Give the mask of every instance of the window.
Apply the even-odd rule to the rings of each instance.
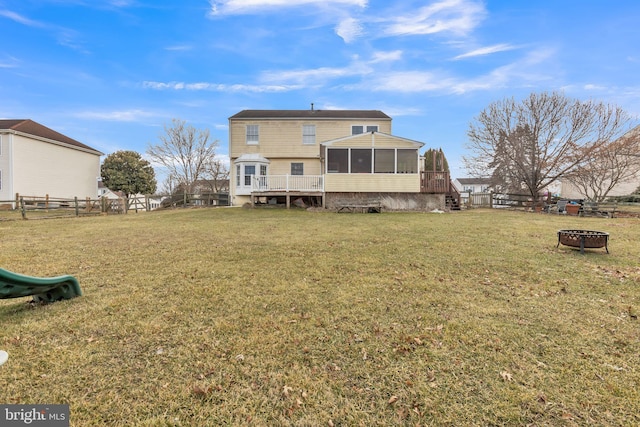
[[[409,149],[397,149],[397,173],[417,173],[418,161],[418,157],[417,150]]]
[[[259,126],[257,125],[247,125],[246,128],[246,143],[248,144],[252,144],[254,145],[259,143]]]
[[[372,149],[351,149],[351,173],[372,173]]]
[[[291,163],[291,175],[304,175],[304,164],[302,163]]]
[[[260,165],[260,175],[263,176],[267,176],[267,165]]]
[[[303,144],[307,145],[311,145],[315,144],[316,138],[316,132],[315,125],[303,125]]]
[[[241,165],[237,165],[236,168],[236,186],[240,186],[241,184]]]
[[[251,186],[251,182],[252,178],[255,174],[255,165],[245,165],[244,168],[244,185],[247,186]]]
[[[374,132],[378,132],[378,126],[376,125],[352,125],[352,135],[354,135],[361,134],[365,132],[367,133]]]
[[[374,173],[395,173],[395,149],[376,149],[374,153]]]
[[[383,173],[387,174],[402,173],[418,173],[418,151],[415,149],[387,149],[335,148],[327,150],[327,173]]]
[[[349,173],[349,166],[348,168],[349,161],[349,149],[329,149],[327,155],[327,173]]]

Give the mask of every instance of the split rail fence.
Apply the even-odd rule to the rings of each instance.
[[[0,220],[23,219],[39,219],[63,217],[75,217],[105,214],[122,213],[126,212],[126,199],[121,199],[113,200],[105,198],[94,199],[88,198],[59,198],[47,196],[32,196],[16,195],[16,198],[12,200],[0,200]]]

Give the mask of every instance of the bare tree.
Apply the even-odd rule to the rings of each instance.
[[[204,165],[204,175],[207,179],[211,190],[214,193],[222,192],[226,187],[228,190],[229,170],[226,163],[221,160],[216,158],[213,158]]]
[[[494,187],[525,192],[537,201],[542,190],[589,158],[606,143],[621,136],[627,129],[629,117],[621,108],[592,101],[573,100],[557,92],[531,93],[526,99],[520,101],[510,98],[490,104],[470,125],[468,132],[469,142],[468,147],[473,155],[464,159],[467,169],[475,176],[492,177]]]
[[[631,179],[637,179],[640,174],[640,128],[637,127],[620,138],[604,144],[587,159],[566,175],[567,180],[577,187],[581,193],[591,200],[598,202],[604,201],[610,192],[619,184]]]
[[[147,154],[152,160],[166,167],[170,176],[189,193],[192,193],[195,182],[200,179],[205,170],[205,165],[215,157],[215,151],[218,146],[218,141],[209,141],[209,129],[199,130],[178,119],[172,119],[172,127],[164,126],[165,134],[159,136],[160,144],[156,145],[150,145],[147,150]]]

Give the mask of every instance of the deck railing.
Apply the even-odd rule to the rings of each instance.
[[[284,191],[284,192],[295,191],[324,192],[324,183],[323,176],[317,175],[269,175],[267,176],[254,176],[252,183],[252,192],[259,192]]]
[[[441,172],[425,171],[421,171],[421,193],[446,194],[450,192],[450,176],[449,172]]]

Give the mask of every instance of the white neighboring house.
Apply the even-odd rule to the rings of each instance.
[[[133,209],[139,211],[146,211],[148,206],[150,210],[160,209],[163,198],[162,196],[150,196],[148,197],[140,193],[130,196],[130,205],[129,209]],[[98,198],[105,198],[109,200],[121,200],[124,202],[126,198],[125,194],[119,191],[115,192],[106,187],[102,181],[98,181]]]
[[[486,193],[492,191],[491,186],[491,180],[488,178],[456,178],[453,182],[457,190],[461,193]]]
[[[16,194],[42,197],[47,195],[57,198],[88,198],[95,199],[98,195],[98,179],[100,175],[100,157],[103,153],[29,119],[0,119],[0,200],[15,200]]]

